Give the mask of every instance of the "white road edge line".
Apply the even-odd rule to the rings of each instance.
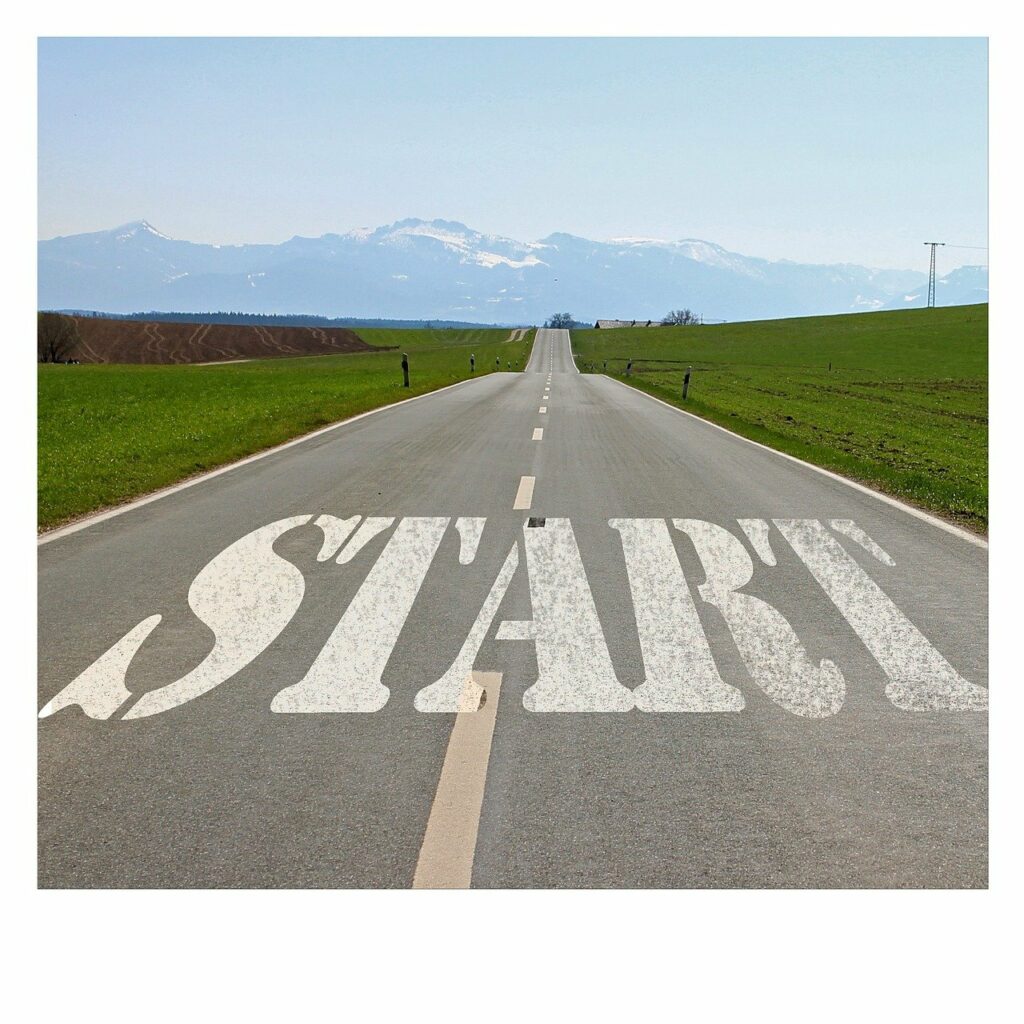
[[[522,476],[520,482],[513,506],[513,510],[527,510],[531,508],[533,492],[535,483],[535,477],[531,476]]]
[[[37,547],[48,543],[204,482],[218,476],[300,444],[369,416],[419,400],[430,397],[463,385],[486,379],[489,374],[469,379],[428,392],[382,406],[333,423],[254,454],[133,500],[125,504],[108,509],[37,536]]]
[[[539,441],[543,439],[543,428],[534,428],[533,433],[532,440]]]
[[[807,468],[898,509],[981,548],[988,549],[988,541],[963,529],[878,491],[843,476],[751,439],[664,401],[605,374],[600,374],[613,382],[668,408],[780,457]]]
[[[570,358],[574,369],[577,374],[581,373],[580,372],[575,360],[575,357],[572,349],[571,338],[571,331],[567,331],[567,338],[569,345]]]
[[[415,870],[412,889],[469,889],[471,884],[473,864],[502,678],[499,672],[472,672],[469,679],[484,690],[481,707],[476,711],[457,713],[455,719]]]

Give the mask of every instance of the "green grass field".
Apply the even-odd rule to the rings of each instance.
[[[509,330],[372,330],[358,332],[371,345],[399,345],[398,351],[264,360],[205,366],[84,365],[41,365],[38,376],[38,526],[42,530],[190,477],[347,417],[469,378],[469,355],[475,353],[477,376],[494,371],[497,357],[503,370],[525,367],[535,332],[530,330],[523,341],[508,342]],[[409,353],[411,387],[402,387],[401,352]]]
[[[988,525],[988,306],[976,305],[705,326],[572,331],[572,341],[580,371],[607,372],[623,380],[627,361],[634,360],[630,384],[747,437],[873,486],[983,533]],[[686,366],[693,365],[688,401],[680,399]]]

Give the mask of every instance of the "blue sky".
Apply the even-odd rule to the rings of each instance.
[[[987,246],[987,45],[979,39],[403,39],[49,39],[39,46],[39,237],[101,229],[144,217],[169,236],[216,243],[257,242],[383,224],[409,216],[460,220],[479,230],[531,241],[558,230],[591,237],[703,238],[752,256],[918,269],[926,264],[923,240]],[[940,257],[945,267],[988,261],[986,252],[948,248]]]

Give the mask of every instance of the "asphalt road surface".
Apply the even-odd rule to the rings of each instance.
[[[577,374],[565,331],[540,331],[527,373],[494,374],[358,419],[83,528],[44,539],[39,549],[39,885],[57,887],[978,887],[987,886],[987,548],[908,511],[677,411],[604,376]]]

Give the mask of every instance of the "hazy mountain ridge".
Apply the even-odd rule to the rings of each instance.
[[[554,310],[570,310],[579,318],[659,318],[671,308],[687,306],[711,318],[734,320],[833,313],[923,305],[927,279],[922,271],[875,270],[854,265],[816,265],[747,257],[707,241],[622,238],[602,242],[558,232],[531,243],[475,231],[456,221],[409,219],[385,226],[311,238],[296,236],[279,244],[212,245],[171,239],[143,220],[101,232],[59,237],[39,242],[39,308],[91,308],[125,313],[145,309],[170,309],[189,312],[223,309],[280,315],[298,310],[329,317],[373,317],[526,323],[540,322]],[[987,301],[987,268],[964,266],[939,279],[937,299],[943,305]]]

